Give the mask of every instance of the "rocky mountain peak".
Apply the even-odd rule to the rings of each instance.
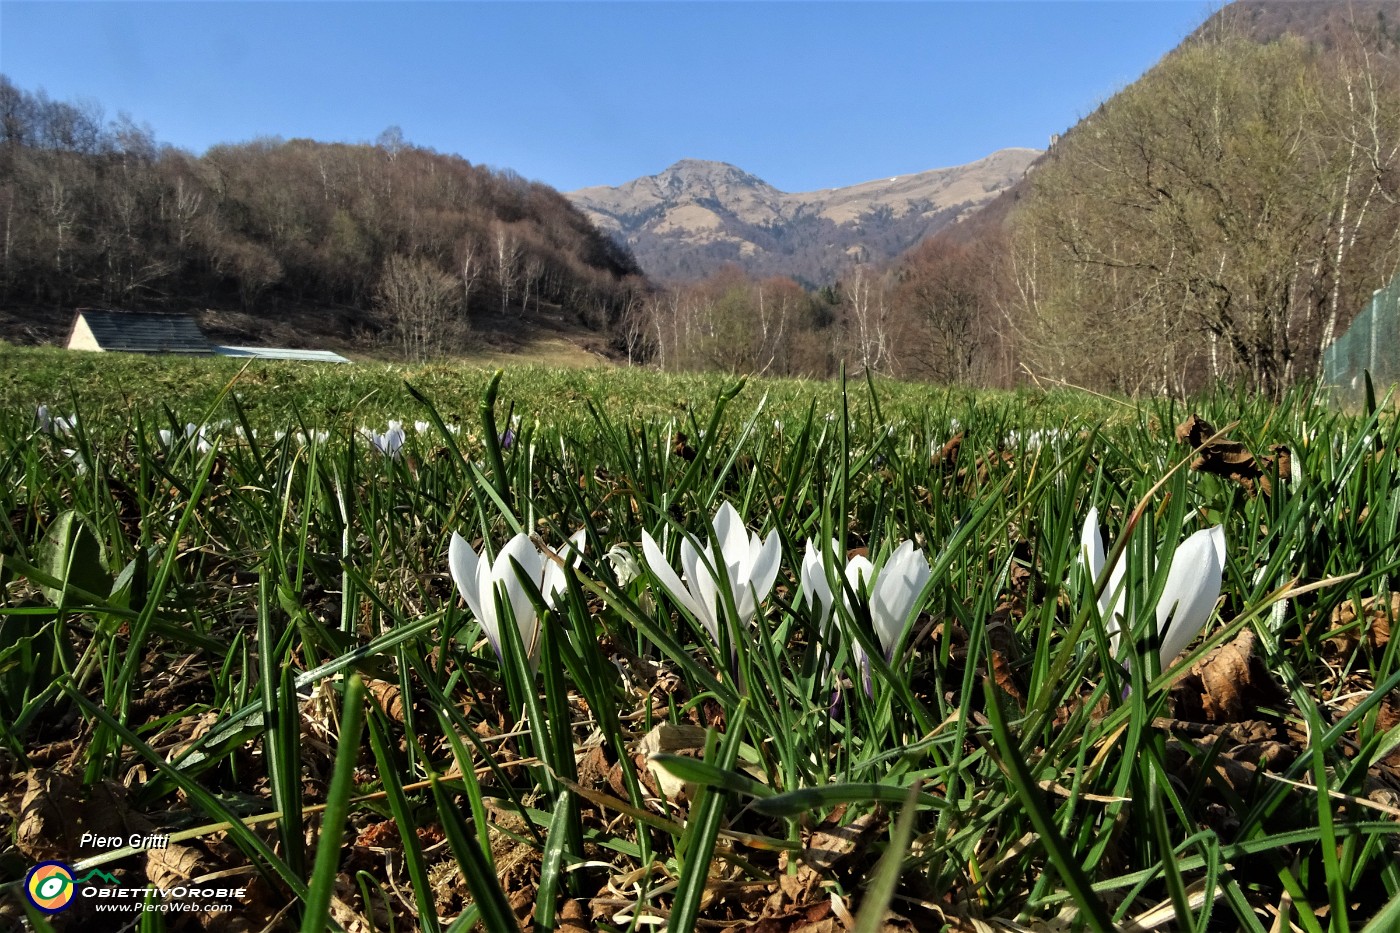
[[[701,278],[727,263],[736,263],[754,275],[786,274],[813,285],[835,280],[854,260],[879,262],[898,255],[925,236],[962,218],[1022,177],[1039,153],[1036,149],[1003,149],[973,163],[806,193],[786,193],[730,163],[684,158],[660,172],[614,187],[598,186],[566,194],[597,226],[631,249],[646,273],[662,279]]]

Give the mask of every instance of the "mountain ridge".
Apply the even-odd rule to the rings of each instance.
[[[961,219],[1019,179],[1041,150],[1013,146],[965,164],[807,192],[785,192],[729,162],[682,158],[660,172],[614,186],[593,186],[564,194],[599,228],[627,247],[648,274],[659,279],[699,279],[732,262],[753,275],[786,274],[815,285],[833,281],[854,262],[882,262],[898,255],[926,236]]]

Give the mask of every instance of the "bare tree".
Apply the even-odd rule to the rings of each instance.
[[[460,337],[464,324],[456,313],[460,302],[458,282],[427,261],[394,254],[386,260],[376,293],[376,304],[399,337],[406,360],[421,362],[440,353],[455,339]]]
[[[498,221],[493,224],[493,241],[496,277],[501,297],[501,314],[506,314],[519,272],[521,255],[520,245],[517,237],[507,224]]]
[[[461,303],[464,313],[469,311],[472,292],[482,275],[484,262],[483,255],[485,251],[474,237],[466,237],[461,242],[458,249],[458,267],[460,274],[462,293]]]
[[[884,282],[863,264],[857,264],[843,283],[841,289],[846,316],[848,338],[852,356],[847,359],[858,366],[857,372],[884,372],[892,364],[891,311]]]
[[[1107,104],[1066,141],[1032,179],[1032,194],[1017,221],[1020,256],[1035,256],[1035,286],[1028,349],[1068,378],[1126,391],[1165,391],[1201,384],[1207,374],[1244,381],[1263,394],[1275,395],[1293,380],[1311,376],[1344,308],[1355,307],[1393,270],[1393,260],[1376,262],[1399,218],[1378,213],[1385,187],[1371,162],[1394,159],[1396,94],[1378,94],[1372,109],[1363,72],[1335,74],[1316,50],[1290,37],[1265,45],[1229,38],[1187,47]],[[1379,148],[1368,139],[1367,124],[1378,127]]]

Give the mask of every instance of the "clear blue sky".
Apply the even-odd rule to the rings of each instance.
[[[1149,68],[1220,4],[1211,0],[1084,2],[761,3],[181,2],[40,3],[0,0],[0,70],[22,89],[98,104],[110,120],[122,111],[152,128],[158,140],[198,153],[215,144],[270,136],[364,143],[397,124],[409,142],[519,173],[566,191],[656,173],[681,157],[729,161],[786,191],[806,191],[967,162],[1007,146],[1039,147]]]

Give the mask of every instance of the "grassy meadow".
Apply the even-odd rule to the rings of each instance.
[[[81,878],[98,868],[123,889],[191,884],[241,890],[225,915],[134,909],[125,929],[556,930],[1391,930],[1400,927],[1400,650],[1388,634],[1400,605],[1400,479],[1393,414],[1333,412],[1302,390],[1275,405],[1225,391],[1190,401],[1128,403],[1065,390],[993,394],[852,378],[845,384],[661,375],[641,370],[306,364],[100,356],[1,347],[0,365],[0,923],[44,929],[108,923],[87,894],[48,916],[24,895],[32,866],[57,860]],[[169,835],[163,850],[84,844],[83,836]],[[1174,433],[1194,413],[1213,426],[1199,452]]]

